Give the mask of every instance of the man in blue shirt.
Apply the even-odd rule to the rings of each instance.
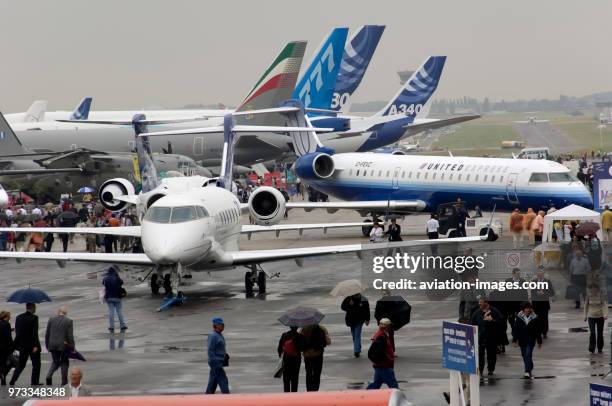
[[[229,389],[228,380],[223,367],[228,365],[229,356],[227,355],[225,341],[222,333],[224,329],[224,320],[218,317],[212,318],[213,327],[213,331],[208,337],[207,343],[208,353],[208,363],[210,367],[210,372],[208,385],[205,392],[207,394],[215,394],[218,385],[222,393],[229,394]]]

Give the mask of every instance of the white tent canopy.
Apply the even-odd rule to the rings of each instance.
[[[552,241],[553,225],[553,221],[581,221],[579,222],[591,221],[597,223],[601,228],[597,232],[597,236],[601,239],[602,237],[600,215],[597,211],[592,210],[573,204],[549,214],[545,215],[544,220],[543,238],[542,243]]]

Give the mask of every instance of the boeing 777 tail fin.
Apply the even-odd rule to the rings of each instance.
[[[347,43],[345,47],[333,96],[331,105],[331,109],[337,111],[348,112],[350,108],[351,98],[354,93],[359,86],[363,78],[385,28],[385,25],[365,25],[360,28]]]
[[[414,117],[420,112],[437,88],[442,73],[446,58],[445,56],[431,56],[413,74],[396,95],[377,115],[382,116],[401,114]]]
[[[0,155],[8,155],[21,154],[25,152],[25,149],[15,134],[2,113],[0,113]]]
[[[92,99],[91,97],[84,97],[81,101],[73,111],[70,117],[71,120],[87,120],[89,115]]]
[[[301,77],[293,93],[292,98],[300,100],[305,108],[330,109],[331,107],[333,93],[336,85],[348,32],[348,28],[334,28],[326,40],[322,42],[308,68]]]

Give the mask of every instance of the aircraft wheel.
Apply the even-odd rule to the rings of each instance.
[[[150,285],[152,294],[156,295],[159,294],[160,287],[158,283],[158,281],[159,277],[157,273],[155,273],[151,275],[150,281]]]
[[[253,287],[252,272],[246,272],[245,275],[245,291],[247,295],[252,295],[253,293]]]
[[[364,237],[369,237],[372,229],[372,226],[363,226],[362,229],[362,233]],[[368,219],[367,219],[363,221],[367,223],[372,223],[372,220]]]
[[[172,290],[171,275],[169,274],[165,274],[164,276],[163,285],[166,295],[170,295],[172,294]]]
[[[259,293],[261,294],[266,292],[266,284],[267,274],[266,276],[265,272],[259,272],[257,278],[257,282]]]
[[[482,228],[479,233],[480,236],[487,236],[486,240],[489,241],[495,241],[498,239],[498,235],[491,229],[487,228]]]

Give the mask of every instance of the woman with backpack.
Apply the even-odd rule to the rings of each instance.
[[[304,338],[304,360],[306,372],[306,383],[307,391],[318,391],[320,386],[320,377],[322,372],[324,348],[332,343],[327,329],[319,324],[314,325],[303,327],[300,332]]]
[[[301,352],[303,351],[304,343],[304,339],[302,335],[298,333],[297,327],[291,326],[289,331],[283,333],[280,338],[277,349],[279,358],[282,356],[284,392],[298,392],[299,374],[301,363]]]

